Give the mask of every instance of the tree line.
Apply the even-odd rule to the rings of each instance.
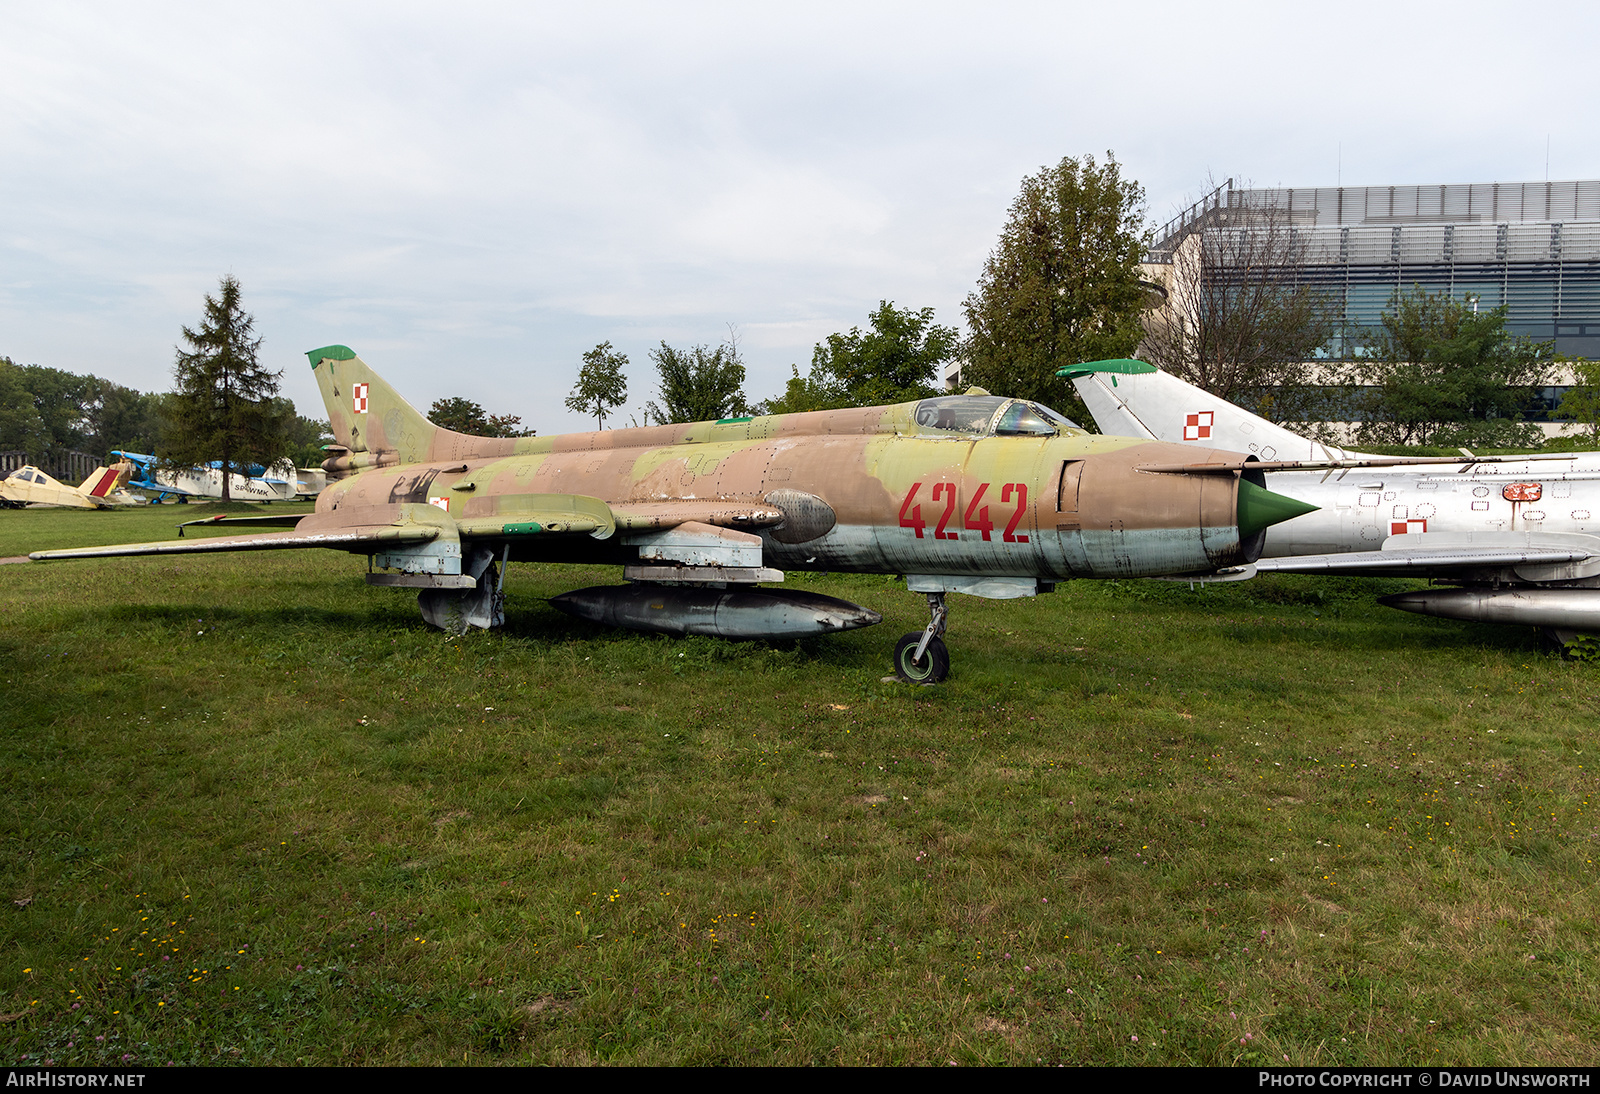
[[[1110,155],[1069,157],[1024,179],[996,244],[961,307],[968,333],[934,322],[934,308],[911,309],[882,299],[866,323],[818,342],[805,373],[796,364],[783,392],[758,403],[746,397],[746,371],[735,332],[722,344],[652,349],[658,396],[643,407],[646,425],[912,401],[938,393],[952,368],[962,384],[1046,403],[1088,424],[1088,416],[1069,381],[1055,375],[1063,365],[1137,355],[1190,382],[1277,421],[1357,420],[1359,441],[1419,445],[1527,446],[1542,439],[1523,414],[1557,362],[1550,345],[1515,336],[1506,328],[1506,309],[1479,309],[1477,301],[1413,289],[1396,292],[1356,362],[1318,360],[1339,316],[1339,302],[1297,275],[1306,260],[1304,239],[1273,207],[1227,209],[1228,223],[1202,218],[1175,243],[1161,284],[1148,280],[1141,263],[1152,243],[1141,186]],[[288,455],[300,466],[320,463],[328,424],[300,416],[278,392],[278,375],[263,368],[238,281],[229,275],[206,301],[201,325],[183,328],[171,393],[142,393],[104,379],[0,359],[0,450],[24,450],[38,463],[69,449],[105,456],[112,449],[154,452],[169,466],[268,464]],[[627,400],[627,356],[604,341],[583,356],[567,406],[604,424]],[[427,415],[437,425],[478,436],[528,436],[518,416],[493,414],[469,399],[435,401]],[[1576,361],[1577,379],[1558,412],[1585,424],[1592,444],[1600,445],[1600,363]]]
[[[954,358],[961,344],[957,330],[934,324],[932,307],[914,311],[883,301],[868,317],[869,329],[832,334],[815,347],[809,372],[803,377],[796,366],[783,394],[753,404],[743,391],[746,374],[735,331],[723,345],[674,348],[664,341],[648,355],[657,372],[659,400],[646,403],[643,425],[715,420],[754,414],[788,413],[910,401],[935,395],[943,366]],[[605,341],[583,356],[578,380],[566,402],[570,410],[596,416],[597,427],[627,400],[626,357]]]
[[[278,374],[265,371],[256,360],[261,339],[253,337],[253,318],[242,310],[238,281],[225,276],[217,296],[206,295],[203,319],[198,328],[183,327],[174,370],[174,391],[147,394],[103,378],[0,358],[0,450],[25,452],[32,463],[50,465],[72,450],[108,460],[113,450],[156,454],[167,467],[194,467],[221,461],[225,471],[239,471],[252,464],[267,465],[287,457],[299,465],[319,465],[323,459],[322,444],[331,439],[327,423],[299,416],[292,402],[278,394]]]
[[[32,462],[45,464],[56,452],[81,451],[105,457],[114,447],[149,452],[162,428],[162,396],[140,392],[93,375],[82,375],[34,364],[20,366],[8,357],[0,357],[0,450],[27,452]]]
[[[1353,420],[1364,443],[1449,446],[1532,446],[1544,438],[1524,414],[1557,365],[1567,364],[1578,376],[1556,413],[1586,425],[1593,443],[1600,446],[1600,363],[1558,360],[1550,345],[1511,334],[1505,308],[1480,309],[1477,300],[1414,288],[1395,291],[1377,329],[1361,332],[1361,356],[1339,363],[1322,357],[1341,315],[1340,301],[1299,276],[1307,261],[1306,240],[1283,212],[1266,203],[1220,210],[1180,236],[1159,284],[1140,266],[1154,240],[1145,222],[1144,192],[1109,152],[1104,162],[1071,156],[1024,179],[996,245],[962,307],[968,335],[933,323],[933,308],[907,309],[882,300],[863,329],[832,335],[815,347],[808,373],[795,366],[783,393],[759,403],[747,400],[737,345],[652,350],[661,399],[646,406],[646,422],[686,422],[754,413],[780,413],[915,400],[935,393],[953,365],[961,383],[1046,403],[1087,424],[1088,416],[1069,381],[1055,375],[1063,365],[1138,355],[1170,373],[1273,420],[1301,424]],[[568,407],[595,417],[598,426],[627,399],[626,358],[606,342],[584,356]]]
[[[105,461],[113,450],[157,454],[168,450],[166,440],[177,427],[171,392],[143,392],[91,374],[79,374],[35,364],[18,364],[8,357],[0,357],[0,451],[25,452],[30,462],[45,466],[66,452],[83,452]],[[267,462],[286,457],[303,466],[318,466],[324,457],[320,446],[329,439],[326,423],[300,416],[290,400],[274,396],[267,410],[284,425],[284,442],[269,449],[277,453]]]

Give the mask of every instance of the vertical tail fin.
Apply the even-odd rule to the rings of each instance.
[[[399,463],[421,462],[430,458],[439,435],[448,432],[428,421],[348,347],[335,344],[306,353],[316,375],[336,442],[353,453],[366,453]]]
[[[1327,446],[1301,436],[1143,362],[1106,361],[1074,366],[1060,373],[1070,378],[1101,430],[1109,434],[1152,437],[1157,440],[1252,453],[1265,460],[1359,458],[1361,454]]]
[[[109,467],[99,467],[80,484],[79,491],[92,498],[106,498],[125,484],[132,465],[124,461]]]

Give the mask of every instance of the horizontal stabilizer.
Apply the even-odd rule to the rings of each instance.
[[[195,527],[213,527],[225,524],[231,527],[296,527],[307,515],[302,513],[251,515],[219,514],[215,516],[182,522],[177,527],[180,538],[185,535],[184,529]]]

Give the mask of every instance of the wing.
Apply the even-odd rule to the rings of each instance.
[[[1504,463],[1520,464],[1537,461],[1575,461],[1580,454],[1571,452],[1522,454],[1509,456],[1437,457],[1391,457],[1381,456],[1316,460],[1268,461],[1251,457],[1245,460],[1179,464],[1143,464],[1136,467],[1140,472],[1174,474],[1221,474],[1247,470],[1266,472],[1289,471],[1326,471],[1391,467],[1407,468],[1416,466],[1443,465],[1460,466],[1460,474],[1468,474],[1474,466]]]
[[[1426,576],[1430,573],[1488,567],[1520,566],[1530,564],[1546,565],[1581,561],[1591,557],[1590,553],[1576,550],[1448,550],[1399,549],[1320,555],[1290,556],[1257,560],[1256,572],[1314,573],[1374,576]]]
[[[1475,571],[1509,570],[1524,581],[1569,580],[1600,575],[1600,537],[1581,534],[1528,532],[1524,533],[1415,533],[1390,536],[1378,551],[1262,558],[1253,565],[1257,573],[1276,572],[1336,574],[1361,576],[1464,577]]]
[[[31,552],[29,557],[37,562],[109,557],[314,548],[328,548],[359,552],[431,542],[446,531],[441,522],[430,521],[425,514],[390,513],[359,511],[309,515],[299,519],[293,530],[203,538],[182,538],[175,540]],[[380,506],[368,510],[432,509],[428,506]],[[187,522],[186,527],[198,524],[221,525],[226,518],[213,518],[203,521]],[[244,523],[246,518],[231,523]]]
[[[44,561],[128,556],[319,548],[403,556],[417,552],[432,556],[439,545],[477,539],[512,540],[526,537],[584,535],[607,540],[620,529],[628,533],[662,532],[693,523],[729,528],[770,526],[782,522],[785,512],[770,505],[714,499],[631,503],[613,507],[598,498],[564,494],[521,494],[490,497],[469,516],[452,517],[447,508],[428,504],[405,503],[335,509],[302,517],[277,515],[251,516],[222,515],[181,523],[177,540],[32,552],[30,559]],[[289,530],[213,537],[185,537],[185,529],[203,528],[272,527],[293,524]]]

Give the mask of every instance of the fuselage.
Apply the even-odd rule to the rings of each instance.
[[[89,509],[120,505],[140,504],[145,500],[122,489],[128,477],[129,466],[123,462],[110,467],[98,467],[80,486],[74,487],[60,482],[30,464],[0,477],[0,501],[9,506],[41,505]]]
[[[1238,476],[1163,474],[1139,470],[1141,465],[1197,461],[1193,448],[1093,435],[1024,413],[1042,407],[993,397],[954,396],[892,406],[494,441],[440,431],[419,462],[385,467],[380,442],[367,470],[327,487],[317,510],[411,502],[432,503],[460,521],[500,515],[513,524],[522,499],[574,494],[603,500],[618,515],[617,535],[604,540],[506,537],[511,559],[624,564],[637,556],[630,537],[653,530],[652,505],[696,503],[715,508],[782,511],[782,521],[753,519],[748,529],[762,536],[764,564],[784,569],[1029,577],[1049,581],[1078,577],[1134,576],[1212,569],[1246,560],[1237,525]]]
[[[1540,460],[1523,463],[1481,465],[1475,469],[1424,471],[1385,468],[1339,472],[1282,472],[1272,476],[1273,491],[1319,506],[1318,511],[1272,526],[1267,532],[1263,558],[1378,550],[1389,536],[1411,533],[1522,532],[1600,533],[1600,468],[1578,466],[1567,461]]]

